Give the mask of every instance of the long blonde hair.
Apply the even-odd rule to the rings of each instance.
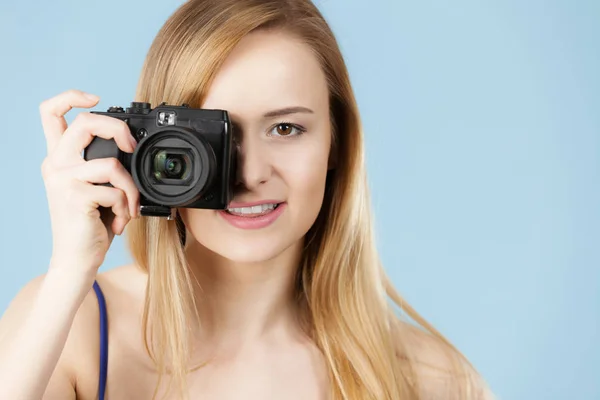
[[[322,353],[328,367],[332,399],[415,400],[420,398],[419,382],[415,367],[417,363],[407,338],[402,334],[401,319],[394,310],[395,305],[441,344],[452,360],[447,372],[456,378],[449,397],[468,399],[471,383],[465,365],[471,365],[446,339],[412,309],[395,290],[383,269],[376,249],[364,157],[363,134],[358,110],[345,63],[333,33],[316,7],[308,0],[191,0],[182,5],[164,24],[149,50],[137,88],[136,101],[176,104],[188,103],[193,107],[200,107],[214,75],[229,53],[244,36],[257,29],[280,29],[295,35],[311,47],[322,67],[328,82],[333,139],[332,156],[335,160],[335,167],[328,176],[325,200],[317,220],[306,236],[303,259],[298,268],[296,296],[305,316],[306,330]],[[131,221],[128,230],[128,244],[136,264],[149,274],[143,319],[144,338],[146,349],[155,362],[159,375],[155,398],[163,375],[168,374],[176,385],[182,398],[187,396],[186,376],[190,370],[190,324],[194,323],[195,304],[192,279],[185,255],[182,224],[152,217]]]

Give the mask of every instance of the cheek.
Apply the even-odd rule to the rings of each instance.
[[[324,189],[326,176],[327,172],[329,152],[327,143],[323,141],[308,140],[303,143],[298,143],[297,146],[292,146],[284,152],[280,152],[277,157],[275,168],[285,183],[287,187],[290,202],[320,202]]]
[[[214,210],[200,209],[196,209],[180,208],[179,212],[185,225],[189,232],[194,237],[198,240],[198,235],[201,235],[203,231],[202,229],[198,230],[197,227],[210,227],[214,222]]]

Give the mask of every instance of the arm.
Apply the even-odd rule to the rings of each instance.
[[[52,260],[47,274],[31,282],[15,298],[0,322],[0,388],[7,399],[75,398],[73,373],[68,373],[63,365],[75,362],[59,363],[76,315],[91,287],[115,234],[120,235],[131,218],[137,215],[139,204],[139,193],[131,176],[117,158],[112,157],[85,161],[82,156],[83,151],[97,136],[115,141],[121,151],[132,153],[137,143],[125,121],[91,113],[80,113],[69,127],[64,117],[69,110],[78,107],[89,108],[98,104],[99,98],[77,90],[71,90],[40,103],[40,113],[46,139],[48,155],[43,162],[41,168],[48,199],[52,232]],[[99,206],[113,211],[108,218],[102,219]],[[106,187],[98,183],[110,183]]]
[[[11,303],[0,321],[0,386],[6,398],[17,399],[35,399],[50,398],[75,399],[74,379],[65,366],[59,363],[70,329],[76,314],[87,293],[83,288],[86,284],[74,284],[72,275],[67,278],[60,276],[60,270],[51,268],[47,274],[33,280],[25,286]]]

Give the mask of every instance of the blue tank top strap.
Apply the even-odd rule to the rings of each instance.
[[[100,338],[100,361],[98,395],[98,400],[104,400],[106,387],[108,359],[108,332],[107,315],[106,302],[102,291],[97,281],[94,281],[93,287],[97,297],[99,306]]]

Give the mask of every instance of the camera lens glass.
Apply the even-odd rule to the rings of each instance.
[[[160,150],[155,153],[153,164],[153,175],[157,181],[162,181],[166,179],[177,180],[185,180],[189,177],[191,169],[191,161],[188,154],[176,153],[170,152],[166,150]]]
[[[216,156],[210,143],[203,135],[196,135],[196,131],[174,126],[166,130],[157,130],[141,139],[131,159],[131,170],[134,181],[148,203],[164,206],[175,207],[184,207],[199,201],[204,194],[213,184],[213,178],[218,172]]]

